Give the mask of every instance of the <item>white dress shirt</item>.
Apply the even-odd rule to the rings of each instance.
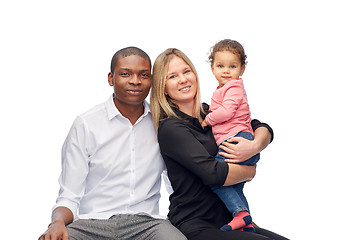
[[[60,191],[54,208],[61,206],[69,208],[73,213],[75,219],[106,219],[116,214],[146,214],[159,218],[159,206],[161,179],[161,174],[166,168],[160,153],[159,146],[148,103],[144,101],[144,113],[134,125],[118,111],[111,96],[105,103],[98,105],[76,118],[62,148],[62,171],[59,179]]]

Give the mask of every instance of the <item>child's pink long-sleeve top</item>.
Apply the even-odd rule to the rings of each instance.
[[[217,145],[219,145],[228,138],[233,136],[242,131],[250,131],[253,135],[253,131],[251,125],[251,120],[249,107],[246,93],[244,88],[242,79],[235,79],[231,80],[222,87],[217,89],[213,94],[209,111],[209,113],[206,117],[205,120],[207,124],[212,126],[213,134],[216,141]]]

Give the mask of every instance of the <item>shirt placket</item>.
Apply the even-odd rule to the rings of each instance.
[[[133,126],[131,130],[130,141],[131,154],[130,155],[130,195],[130,205],[134,202],[135,198],[135,193],[136,177],[136,173],[135,169],[136,161],[135,162],[136,157],[135,140],[135,127]]]

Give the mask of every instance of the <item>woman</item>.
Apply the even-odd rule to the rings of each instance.
[[[154,123],[158,131],[158,139],[162,155],[166,164],[170,180],[174,191],[170,198],[170,211],[168,215],[170,221],[185,234],[188,239],[286,239],[264,229],[256,228],[256,233],[240,231],[233,231],[225,232],[218,229],[230,221],[232,217],[222,202],[210,189],[208,185],[225,186],[231,185],[241,182],[251,180],[255,174],[255,167],[219,162],[214,157],[217,152],[217,146],[210,127],[202,128],[201,124],[205,116],[200,101],[200,90],[196,70],[187,56],[177,49],[168,49],[158,56],[153,67],[153,77],[150,103]],[[255,140],[249,143],[245,140],[246,150],[242,161],[264,149],[272,138],[272,129],[267,125],[254,120],[251,125],[255,131]],[[230,153],[227,144],[224,150]],[[223,154],[228,158],[230,154]]]

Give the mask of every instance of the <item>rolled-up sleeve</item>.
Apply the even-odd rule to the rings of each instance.
[[[228,166],[226,163],[218,162],[207,150],[201,142],[202,140],[195,137],[194,132],[181,120],[171,118],[173,119],[167,119],[160,124],[158,134],[158,138],[161,152],[165,160],[174,161],[181,165],[200,178],[204,184],[211,185],[222,186],[226,179],[228,171]]]
[[[79,116],[74,122],[66,139],[62,148],[62,171],[60,175],[59,180],[60,187],[59,194],[53,209],[62,206],[69,208],[72,211],[74,218],[77,216],[77,211],[79,207],[80,201],[84,193],[85,189],[85,180],[87,176],[88,172],[88,156],[86,152],[87,147],[87,143],[86,139],[87,131],[86,127],[82,119]]]
[[[274,135],[273,129],[266,123],[263,123],[256,119],[254,119],[251,121],[251,125],[253,130],[254,131],[260,127],[264,127],[268,129],[267,130],[270,132],[271,136],[270,143],[273,141]]]

